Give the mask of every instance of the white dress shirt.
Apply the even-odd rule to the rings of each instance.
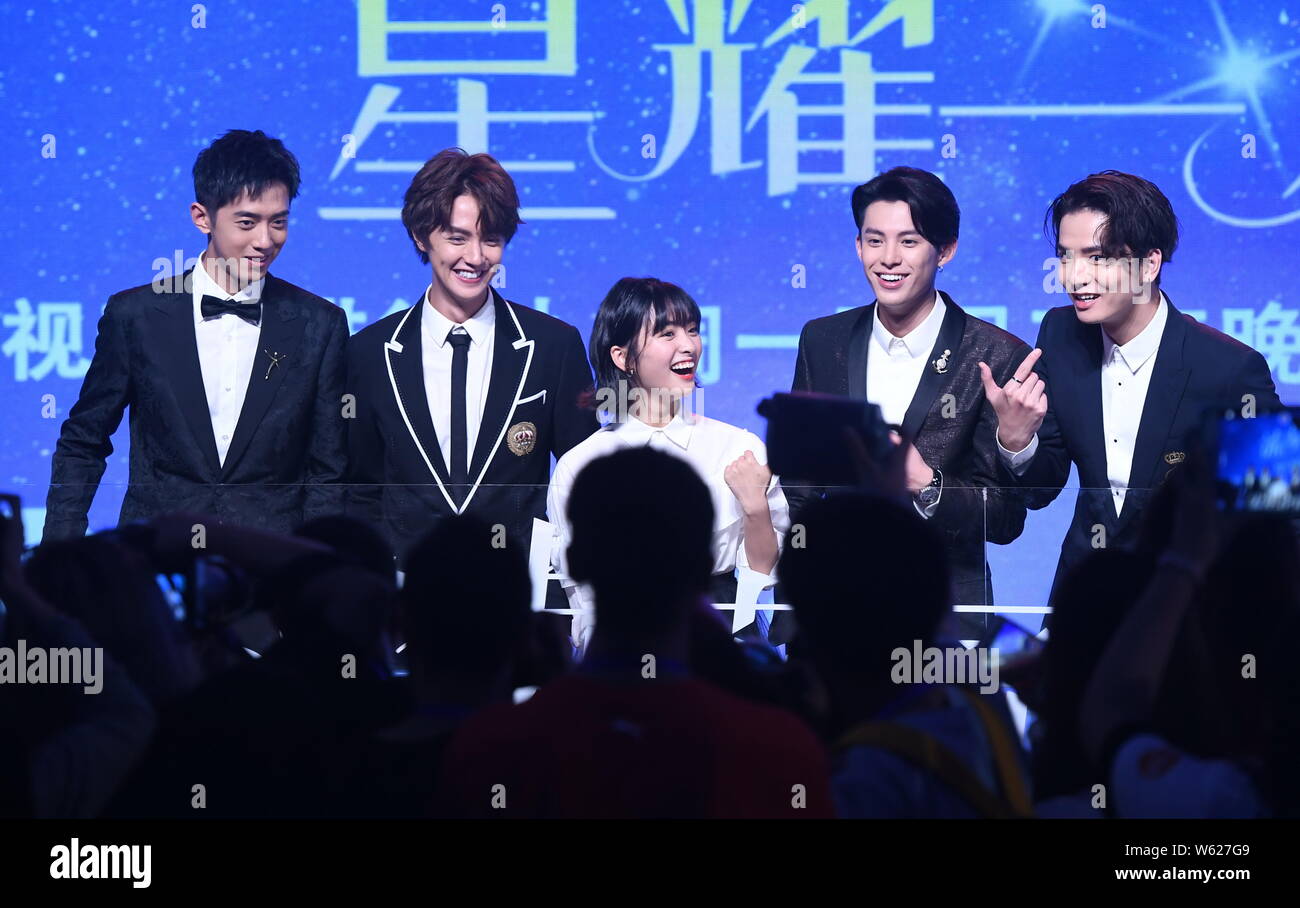
[[[588,586],[575,584],[567,575],[567,552],[572,536],[567,517],[567,502],[575,477],[590,461],[622,449],[647,445],[690,462],[710,490],[715,513],[713,538],[714,574],[739,570],[738,586],[761,590],[776,584],[775,568],[765,575],[750,569],[744,543],[744,515],[741,505],[723,477],[726,467],[749,450],[760,463],[767,464],[765,445],[756,435],[739,427],[697,415],[690,421],[681,412],[666,426],[658,429],[630,416],[626,422],[607,425],[565,453],[557,462],[549,487],[547,512],[554,529],[552,561],[572,608],[586,610],[586,615],[575,615],[574,639],[585,644],[592,625],[593,596]],[[767,500],[779,549],[790,526],[788,504],[775,474],[767,488]]]
[[[1116,344],[1102,328],[1101,384],[1103,428],[1108,480],[1116,515],[1121,513],[1130,478],[1136,441],[1161,339],[1168,319],[1167,301],[1162,291],[1156,311],[1148,325],[1135,337],[1123,345]],[[1022,473],[1038,449],[1038,437],[1036,433],[1024,450],[1011,453],[998,441],[999,454],[1017,474]]]
[[[918,387],[924,371],[933,359],[944,351],[934,352],[947,307],[938,291],[931,311],[924,320],[905,336],[895,336],[881,323],[879,302],[873,311],[873,324],[870,342],[872,347],[867,358],[866,394],[868,401],[879,406],[886,424],[901,425]],[[917,512],[926,518],[932,517],[943,494],[940,489],[940,498],[926,508],[914,501]]]
[[[866,394],[869,401],[880,406],[885,423],[901,425],[927,365],[939,334],[947,306],[936,291],[936,299],[931,311],[924,320],[903,337],[894,336],[880,321],[878,302],[873,312],[871,342],[872,348],[867,358]]]
[[[202,254],[192,274],[192,297],[196,342],[203,384],[220,463],[224,464],[243,405],[258,352],[261,328],[232,313],[204,320],[200,309],[203,295],[249,303],[259,301],[265,282],[264,278],[251,283],[236,294],[229,294],[216,283],[207,272]]]
[[[455,328],[459,327],[470,335],[466,381],[466,398],[467,468],[472,459],[489,388],[494,346],[495,308],[493,296],[489,292],[485,302],[475,314],[459,325],[440,313],[428,301],[431,284],[424,297],[421,318],[422,363],[426,397],[444,463],[451,468],[451,392],[453,347],[447,340],[448,334]]]
[[[1113,502],[1117,516],[1121,512],[1130,477],[1136,440],[1160,342],[1167,319],[1167,307],[1162,293],[1155,315],[1139,334],[1124,345],[1118,345],[1103,331],[1102,399],[1103,429],[1105,435],[1108,483],[1113,491]]]

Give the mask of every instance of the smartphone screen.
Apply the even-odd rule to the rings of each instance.
[[[996,664],[1000,667],[1024,657],[1039,653],[1045,647],[1045,642],[1023,627],[1007,619],[1000,619],[1000,623],[996,631],[985,645],[995,654]]]
[[[187,613],[185,596],[186,592],[186,575],[179,573],[161,573],[156,575],[156,581],[170,610],[177,621],[185,620]]]
[[[1300,412],[1293,407],[1282,410],[1263,412],[1247,419],[1231,411],[1220,418],[1217,428],[1217,477],[1221,507],[1230,510],[1300,515]]]

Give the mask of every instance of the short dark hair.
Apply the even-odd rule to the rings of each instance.
[[[862,677],[877,690],[890,684],[891,652],[898,646],[910,648],[913,641],[932,642],[951,604],[950,575],[945,548],[936,532],[912,508],[886,499],[852,491],[812,500],[791,519],[803,527],[805,546],[785,546],[778,564],[778,573],[813,661],[823,673]],[[862,577],[873,578],[865,585]]]
[[[904,202],[908,205],[916,230],[937,249],[945,249],[957,241],[959,232],[960,210],[954,195],[938,176],[928,171],[911,167],[899,166],[886,171],[854,189],[851,202],[856,227],[860,235],[867,207],[877,201]]]
[[[572,530],[567,562],[572,580],[592,585],[596,601],[597,635],[603,634],[626,640],[667,630],[690,613],[683,609],[684,598],[707,592],[712,574],[714,509],[709,489],[691,465],[679,458],[647,447],[625,449],[593,460],[577,474],[566,508]]]
[[[270,137],[260,130],[252,131],[235,129],[228,131],[199,153],[193,167],[195,199],[213,216],[222,208],[236,201],[245,193],[252,199],[258,199],[264,191],[276,184],[284,185],[291,200],[297,197],[300,184],[299,163],[279,139]]]
[[[1077,717],[1089,679],[1114,632],[1123,621],[1150,578],[1152,560],[1136,552],[1111,548],[1094,550],[1063,577],[1054,590],[1051,635],[1042,658],[1041,702],[1038,716],[1043,722],[1031,758],[1036,794],[1040,786],[1046,796],[1066,794],[1087,786],[1081,779],[1092,770],[1080,739]]]
[[[429,263],[428,253],[418,248],[434,230],[449,225],[455,200],[466,193],[475,199],[480,209],[480,228],[486,236],[500,236],[506,244],[512,239],[522,221],[519,215],[520,202],[513,179],[495,158],[485,153],[469,154],[458,146],[441,151],[427,161],[413,179],[405,194],[401,218],[422,262]]]
[[[307,521],[294,530],[293,535],[323,543],[338,552],[347,554],[353,562],[360,566],[373,571],[386,579],[395,582],[395,565],[391,548],[381,532],[365,520],[343,514],[326,514]]]
[[[1066,215],[1084,210],[1096,211],[1105,217],[1100,238],[1102,252],[1109,258],[1132,256],[1143,258],[1157,248],[1162,254],[1162,265],[1171,260],[1178,243],[1178,222],[1169,200],[1154,183],[1138,176],[1115,170],[1106,170],[1089,176],[1071,185],[1051,202],[1044,216],[1044,233],[1050,224],[1052,241],[1058,244],[1060,223]]]
[[[639,341],[643,327],[649,324],[652,335],[671,325],[684,326],[701,323],[701,312],[693,298],[677,285],[651,277],[624,277],[617,281],[602,300],[593,326],[589,347],[589,356],[595,375],[597,388],[617,391],[620,384],[629,382],[632,376],[615,366],[609,351],[612,346],[627,347],[627,362],[634,367],[640,354]]]
[[[296,640],[318,647],[340,643],[377,649],[390,622],[394,578],[384,578],[362,565],[348,553],[314,551],[296,556],[260,577],[254,590],[254,605],[267,613],[286,640]]]
[[[501,538],[490,523],[471,515],[442,516],[410,551],[406,559],[407,570],[399,597],[403,625],[412,658],[428,672],[446,672],[477,677],[494,674],[507,664],[513,653],[521,648],[531,625],[531,582],[523,546],[516,538]]]

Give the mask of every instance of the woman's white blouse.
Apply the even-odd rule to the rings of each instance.
[[[647,445],[690,462],[710,490],[715,514],[713,538],[714,573],[729,573],[738,568],[740,589],[766,589],[776,584],[775,569],[768,575],[750,569],[745,551],[743,509],[723,477],[726,467],[749,450],[760,463],[767,464],[765,445],[756,435],[738,427],[699,415],[687,416],[681,411],[665,428],[654,428],[631,416],[626,422],[607,425],[564,454],[557,462],[548,491],[548,518],[554,527],[552,561],[572,608],[590,609],[594,602],[587,586],[575,584],[568,576],[566,555],[571,536],[567,515],[567,501],[574,479],[590,461],[622,449]],[[780,550],[789,527],[789,507],[775,474],[768,485],[767,499]]]

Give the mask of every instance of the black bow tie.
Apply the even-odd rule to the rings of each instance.
[[[233,300],[224,300],[204,294],[201,301],[201,314],[204,319],[219,317],[226,314],[234,314],[256,327],[260,321],[262,306],[261,302],[240,302]]]

